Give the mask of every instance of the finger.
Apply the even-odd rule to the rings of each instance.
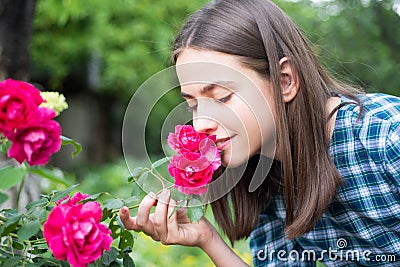
[[[168,206],[170,199],[170,194],[169,190],[165,189],[164,189],[159,196],[157,205],[155,209],[153,221],[154,226],[157,233],[161,240],[161,242],[165,240],[168,234],[167,226]]]
[[[157,200],[155,194],[151,191],[149,194],[144,197],[140,204],[138,208],[138,212],[136,218],[136,222],[137,226],[143,229],[149,221],[150,210]]]
[[[168,209],[168,222],[169,224],[175,221],[176,221],[176,211],[174,212],[175,209],[177,205],[177,202],[173,199],[171,197],[169,202]]]
[[[171,198],[168,207],[168,217],[167,221],[168,233],[168,242],[174,242],[174,238],[176,238],[178,234],[179,230],[179,226],[177,218],[177,214],[176,211],[174,212],[177,202]]]
[[[131,230],[137,230],[138,228],[137,224],[136,223],[136,218],[131,217],[130,214],[129,209],[126,207],[122,207],[119,212],[119,214],[121,221],[126,229]]]

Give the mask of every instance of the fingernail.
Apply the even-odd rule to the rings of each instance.
[[[155,193],[151,191],[151,192],[148,193],[148,195],[154,198],[156,197],[156,194]]]

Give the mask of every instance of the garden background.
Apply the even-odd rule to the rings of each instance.
[[[128,196],[133,189],[125,185],[129,173],[122,155],[121,134],[123,117],[130,98],[138,87],[148,78],[172,64],[170,57],[171,43],[181,24],[187,16],[208,1],[202,0],[179,0],[161,1],[139,0],[56,0],[15,0],[0,2],[0,47],[9,49],[0,49],[0,80],[10,77],[25,80],[49,91],[58,91],[64,94],[69,104],[69,109],[63,112],[58,119],[63,129],[63,134],[82,143],[83,151],[75,159],[71,159],[69,150],[65,149],[53,157],[50,165],[65,171],[58,181],[40,179],[40,191],[47,192],[53,189],[63,189],[69,184],[80,183],[79,190],[89,194],[106,191],[118,196]],[[369,92],[381,92],[400,96],[400,0],[344,0],[296,1],[274,0],[296,22],[314,44],[314,49],[326,67],[340,79],[362,87]],[[139,233],[134,246],[134,257],[136,266],[214,266],[207,256],[198,249],[178,246],[164,246]],[[146,144],[152,159],[163,157],[160,139],[160,126],[168,112],[183,99],[172,93],[165,96],[151,114],[146,131]],[[247,241],[241,241],[235,249],[250,263],[251,259]],[[137,166],[143,166],[144,159],[137,158]],[[208,213],[208,217],[212,220],[212,215]]]

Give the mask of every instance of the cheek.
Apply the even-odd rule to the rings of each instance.
[[[250,103],[246,103],[243,101],[238,101],[235,106],[237,117],[235,121],[231,123],[235,125],[236,129],[240,129],[241,134],[242,138],[246,138],[250,143],[254,140],[260,139],[261,126],[259,122],[261,118],[258,118],[255,110],[252,107],[254,106]]]
[[[240,110],[239,116],[242,122],[248,136],[249,141],[251,146],[261,146],[262,141],[268,139],[272,136],[275,131],[275,125],[272,111],[271,107],[269,103],[265,98],[261,96],[258,98],[252,95],[247,97],[247,102],[241,101],[240,106],[237,110]]]

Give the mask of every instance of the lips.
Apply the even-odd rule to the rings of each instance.
[[[230,137],[222,138],[217,139],[215,143],[217,148],[217,149],[222,150],[229,144],[231,140],[234,136]]]

